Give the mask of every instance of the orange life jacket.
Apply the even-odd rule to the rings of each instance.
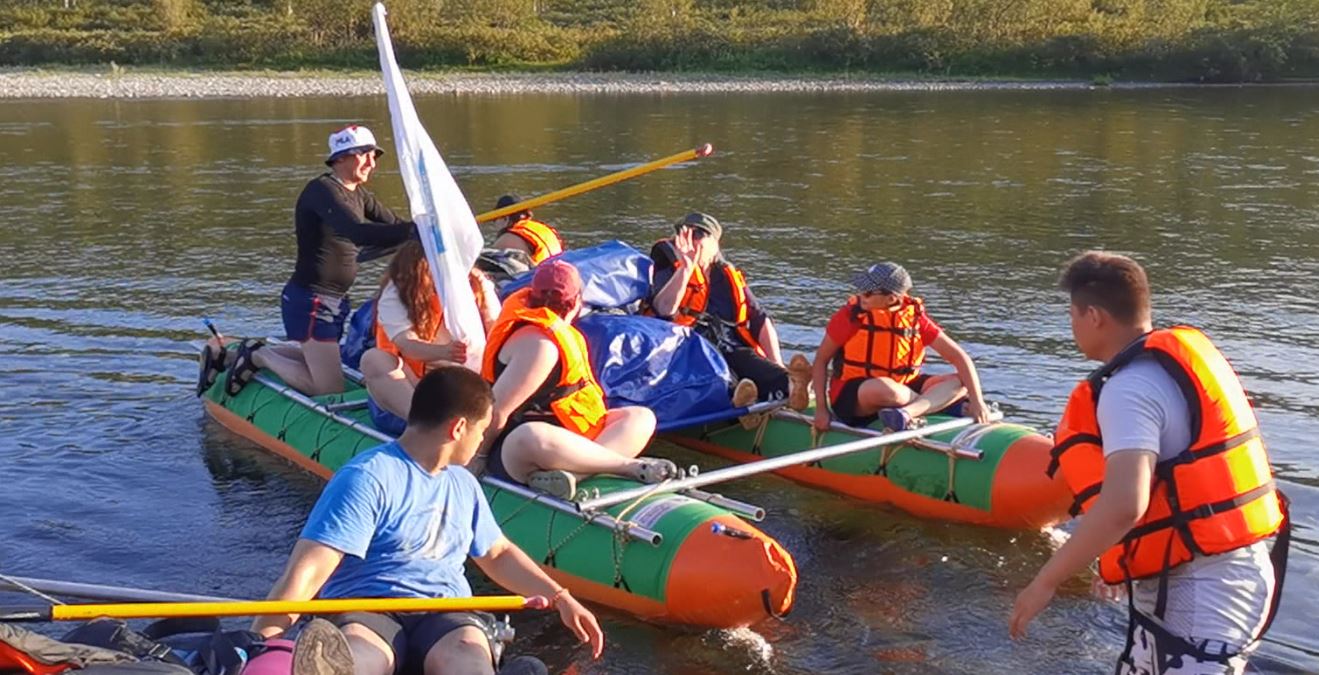
[[[592,371],[585,339],[577,329],[547,308],[519,308],[507,316],[502,316],[491,331],[484,356],[482,375],[492,385],[498,376],[501,365],[498,360],[499,351],[516,330],[526,325],[536,326],[555,344],[559,353],[560,379],[543,400],[531,400],[527,409],[534,412],[549,410],[562,426],[587,438],[594,439],[603,429],[607,410],[603,391],[597,382]]]
[[[1156,576],[1201,555],[1219,554],[1256,543],[1278,532],[1283,522],[1283,511],[1254,413],[1235,371],[1207,337],[1197,329],[1181,326],[1153,331],[1141,337],[1084,380],[1073,390],[1057,432],[1048,473],[1052,477],[1059,469],[1075,496],[1073,515],[1087,511],[1102,488],[1105,461],[1096,410],[1102,386],[1112,374],[1141,354],[1150,354],[1177,383],[1187,401],[1193,437],[1190,447],[1174,458],[1157,463],[1147,510],[1139,522],[1119,543],[1100,556],[1100,574],[1108,584]]]
[[[835,382],[841,382],[858,378],[866,379],[880,377],[887,377],[901,384],[912,382],[918,376],[925,357],[925,347],[920,332],[920,317],[925,313],[921,298],[905,296],[896,310],[878,309],[867,311],[861,308],[856,297],[849,299],[848,306],[861,327],[842,347],[833,360]]]
[[[378,308],[379,298],[377,295],[376,316],[374,323],[374,332],[376,347],[399,358],[408,369],[419,378],[425,374],[427,362],[405,356],[387,334],[378,318]],[[487,311],[485,293],[482,287],[482,277],[479,271],[473,270],[469,277],[469,283],[474,293],[478,310],[484,321]],[[430,299],[431,311],[436,317],[436,323],[437,329],[429,335],[422,335],[418,332],[418,339],[425,342],[433,341],[443,321],[443,311],[437,294],[433,294]]]
[[[743,273],[727,261],[719,260],[710,265],[712,270],[718,268],[726,277],[732,296],[734,310],[733,325],[744,342],[762,357],[767,357],[766,352],[750,329],[751,323],[750,307],[748,299],[748,287]],[[706,312],[709,300],[710,285],[704,270],[698,267],[692,271],[677,310],[671,320],[680,326],[693,326]],[[673,254],[675,259],[674,268],[678,267],[676,249]],[[661,243],[672,243],[662,239]],[[723,321],[722,317],[714,317],[718,320]]]
[[[553,227],[530,218],[525,218],[502,229],[499,234],[509,233],[519,237],[530,247],[529,256],[533,264],[538,264],[547,259],[562,252],[564,248],[560,235]]]

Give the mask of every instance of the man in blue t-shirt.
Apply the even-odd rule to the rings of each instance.
[[[476,478],[464,468],[476,452],[491,420],[491,388],[474,372],[457,366],[434,370],[420,380],[414,393],[406,430],[396,441],[366,452],[344,465],[331,479],[309,517],[287,565],[268,597],[273,600],[362,597],[467,597],[472,594],[464,574],[464,561],[470,556],[488,577],[516,594],[548,596],[564,622],[599,657],[604,639],[595,617],[502,534]],[[494,669],[485,616],[463,612],[419,614],[354,612],[333,617],[347,638],[356,674],[389,675],[407,666],[425,673],[492,673]],[[284,632],[297,618],[296,614],[259,618],[252,629],[268,637]]]

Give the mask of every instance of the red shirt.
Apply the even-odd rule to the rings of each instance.
[[[841,349],[860,329],[860,321],[855,317],[850,304],[842,307],[832,316],[826,327],[826,335]],[[921,341],[926,346],[930,345],[942,332],[941,327],[922,312],[918,318],[918,328]],[[831,400],[836,398],[844,382],[836,378],[831,378],[829,395]]]

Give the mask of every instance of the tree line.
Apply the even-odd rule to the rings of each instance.
[[[903,73],[957,76],[1085,77],[1240,82],[1319,75],[1319,0],[390,0],[386,2],[399,59],[405,67],[561,68],[595,70],[660,70]],[[370,14],[373,0],[7,0],[0,8],[0,64],[15,65],[105,63],[228,68],[374,68],[376,61]]]

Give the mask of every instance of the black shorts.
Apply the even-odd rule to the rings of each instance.
[[[878,414],[862,415],[858,413],[859,402],[858,397],[860,387],[868,378],[853,378],[843,383],[836,398],[831,401],[831,407],[834,414],[840,421],[849,426],[861,428],[869,426],[878,419]],[[933,376],[927,373],[919,373],[914,380],[904,385],[920,394]]]
[[[485,634],[493,652],[495,637],[495,616],[482,612],[397,613],[350,612],[329,617],[332,623],[341,628],[349,624],[360,624],[378,635],[393,648],[395,659],[395,674],[422,673],[426,655],[432,647],[450,632],[468,626],[476,627]]]

